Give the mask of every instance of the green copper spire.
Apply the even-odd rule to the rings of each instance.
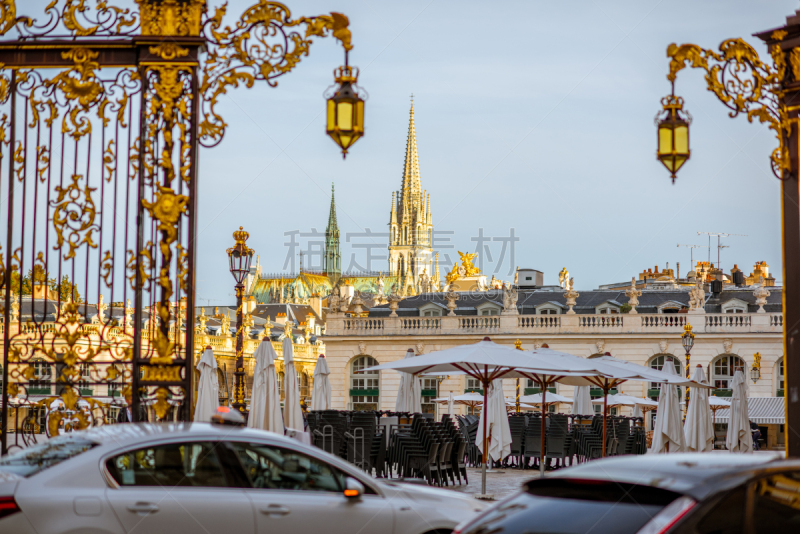
[[[334,185],[332,184],[331,202],[328,223],[325,234],[325,254],[323,260],[323,271],[331,278],[338,278],[341,272],[341,265],[340,246],[339,242],[340,234],[337,222],[335,203]]]

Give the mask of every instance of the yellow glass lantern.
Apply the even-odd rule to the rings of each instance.
[[[683,98],[674,96],[674,89],[672,94],[663,98],[662,103],[663,109],[656,117],[656,124],[658,128],[658,135],[657,158],[670,171],[673,184],[676,178],[676,173],[690,157],[689,140],[689,126],[691,122],[691,115],[683,109]]]
[[[334,70],[337,87],[333,94],[327,100],[327,120],[326,133],[342,148],[343,158],[345,157],[349,148],[360,138],[364,135],[364,109],[365,101],[361,95],[365,92],[357,86],[358,70],[355,66],[350,68],[347,64]]]

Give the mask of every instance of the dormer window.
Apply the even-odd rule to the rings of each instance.
[[[489,301],[485,301],[475,307],[479,316],[494,316],[499,315],[501,311],[501,307],[496,303]]]
[[[428,310],[423,310],[422,312],[422,316],[427,317],[439,317],[442,315],[440,310],[430,309]]]
[[[748,310],[748,303],[738,298],[728,300],[721,305],[721,309],[722,313],[746,313]]]
[[[619,313],[618,309],[611,307],[602,307],[597,309],[597,313],[600,314],[615,314]]]
[[[602,303],[596,306],[595,309],[596,314],[618,314],[620,310],[621,304],[614,300],[610,300]]]
[[[556,315],[564,313],[565,308],[561,303],[551,301],[535,306],[535,313],[538,315]]]

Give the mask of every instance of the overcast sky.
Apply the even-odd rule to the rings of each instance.
[[[222,304],[233,301],[233,280],[228,273],[225,249],[232,244],[231,232],[243,225],[266,271],[280,271],[287,263],[289,232],[325,231],[331,182],[335,182],[344,269],[351,265],[351,252],[363,267],[367,252],[352,245],[373,243],[375,256],[385,255],[386,237],[366,239],[352,233],[386,232],[392,191],[400,188],[408,123],[409,95],[414,94],[422,186],[431,193],[434,226],[442,235],[442,257],[476,249],[478,235],[500,239],[516,235],[513,263],[508,249],[500,262],[503,240],[490,241],[481,254],[485,273],[509,280],[516,265],[542,270],[547,284],[556,284],[559,269],[567,266],[580,290],[628,280],[643,269],[680,263],[682,276],[689,270],[690,251],[676,244],[708,244],[698,230],[748,235],[723,239],[722,266],[728,272],[735,262],[749,275],[754,262],[766,259],[777,279],[781,279],[779,181],[771,174],[768,159],[777,142],[767,127],[728,117],[726,109],[706,88],[701,71],[682,70],[676,88],[694,119],[691,129],[692,156],[672,186],[668,173],[655,158],[656,132],[653,119],[668,91],[666,48],[672,41],[716,48],[725,38],[745,37],[764,58],[767,50],[750,34],[781,25],[798,6],[795,0],[744,1],[720,0],[526,2],[309,0],[291,3],[295,16],[340,12],[349,16],[354,46],[350,63],[362,68],[359,83],[370,93],[366,109],[366,133],[343,162],[337,146],[324,134],[324,91],[332,82],[332,70],[342,62],[342,48],[331,39],[316,40],[309,55],[274,88],[234,89],[217,106],[230,126],[221,145],[200,154],[199,303]],[[227,13],[238,14],[253,1],[231,0]],[[386,271],[386,260],[375,260],[371,268]],[[707,250],[696,248],[694,260],[707,258]],[[716,262],[716,237],[711,256]]]

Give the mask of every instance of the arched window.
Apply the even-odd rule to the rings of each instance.
[[[46,362],[42,359],[37,359],[30,362],[34,370],[34,379],[31,379],[28,386],[28,394],[34,394],[47,395],[51,394],[51,386],[52,370],[51,365]]]
[[[784,382],[785,378],[784,369],[784,359],[782,356],[779,361],[779,373],[778,377],[777,384],[778,385],[776,395],[779,396],[784,396]]]
[[[718,356],[711,364],[712,383],[715,389],[732,389],[732,381],[735,371],[740,367],[744,372],[747,368],[743,359],[735,355],[729,354]]]
[[[682,365],[679,359],[670,354],[660,354],[653,357],[648,364],[650,368],[662,371],[666,363],[671,361],[673,363],[677,375],[682,376]],[[648,396],[657,400],[660,392],[661,383],[651,382],[649,385]]]
[[[359,373],[364,369],[378,365],[378,361],[368,355],[364,355],[356,358],[351,364],[350,391],[351,404],[350,409],[358,411],[363,411],[378,410],[379,402],[379,383],[380,375],[378,371],[373,371],[365,373]]]

